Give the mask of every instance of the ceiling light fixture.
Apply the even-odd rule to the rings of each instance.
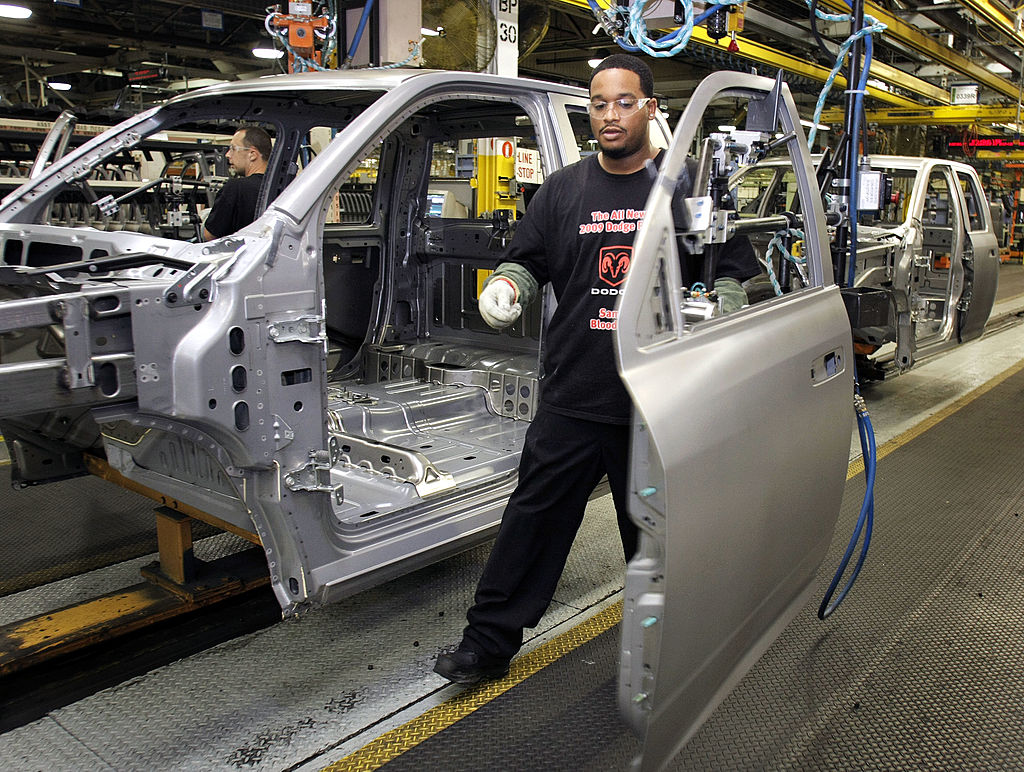
[[[68,91],[72,88],[71,84],[65,82],[55,81],[48,81],[47,85],[57,91]]]
[[[827,124],[820,123],[816,124],[808,120],[800,120],[800,124],[806,128],[811,128],[816,126],[817,129],[823,131],[829,131],[831,127]]]
[[[285,52],[279,49],[263,47],[253,47],[252,52],[253,56],[257,58],[271,60],[283,58]]]
[[[32,10],[22,6],[10,4],[0,4],[0,17],[14,19],[28,19],[32,14]]]
[[[1012,70],[1000,62],[991,62],[985,65],[985,69],[986,69],[995,74],[1002,75],[1012,74]]]

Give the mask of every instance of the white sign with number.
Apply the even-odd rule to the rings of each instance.
[[[518,33],[519,0],[491,0],[491,7],[497,23],[497,42],[494,57],[488,69],[489,72],[504,76],[514,77],[518,76],[518,60],[519,56]]]
[[[951,87],[951,105],[974,105],[978,104],[979,90],[978,84],[963,84],[961,85],[955,85]]]

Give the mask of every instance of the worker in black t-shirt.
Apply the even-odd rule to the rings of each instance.
[[[605,58],[592,74],[588,112],[600,152],[553,173],[536,193],[517,229],[505,260],[489,278],[480,295],[477,308],[488,325],[500,329],[513,323],[545,282],[550,282],[558,304],[545,333],[544,367],[537,412],[527,432],[519,468],[519,482],[508,503],[492,551],[479,583],[460,646],[453,652],[439,656],[433,670],[455,683],[471,684],[504,676],[522,643],[524,628],[535,626],[550,603],[593,489],[607,473],[627,561],[637,546],[637,529],[626,512],[631,400],[617,372],[612,335],[617,323],[616,301],[631,264],[634,236],[643,218],[653,179],[645,163],[660,163],[663,153],[651,144],[649,128],[657,109],[651,70],[641,59],[620,53]],[[718,259],[714,287],[726,311],[736,310],[748,301],[740,282],[760,273],[752,247],[743,237],[726,244]]]
[[[219,238],[235,232],[256,219],[259,195],[271,150],[271,138],[263,128],[252,126],[239,129],[233,136],[226,155],[229,164],[236,176],[225,183],[203,225],[203,241]]]

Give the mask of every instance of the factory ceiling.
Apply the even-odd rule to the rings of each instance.
[[[0,109],[7,111],[73,106],[80,111],[135,111],[181,91],[214,81],[249,78],[281,70],[282,64],[254,58],[252,47],[270,42],[264,25],[269,10],[264,3],[223,0],[196,2],[142,0],[26,0],[20,3],[34,11],[28,20],[0,19]],[[952,86],[978,83],[978,103],[1013,112],[1019,103],[1024,35],[1020,29],[1020,12],[999,0],[955,0],[926,3],[898,0],[866,0],[866,12],[889,27],[876,40],[868,107],[898,109],[948,107]],[[677,56],[652,62],[660,92],[678,106],[706,73],[722,69],[752,70],[773,76],[779,68],[804,104],[813,104],[850,24],[821,22],[812,30],[804,0],[750,0],[743,27],[730,50],[731,36],[713,41],[703,27],[696,29],[689,45]],[[590,74],[587,60],[619,49],[603,31],[594,32],[596,22],[586,0],[520,0],[521,35],[534,48],[520,59],[520,74],[583,84]],[[672,0],[649,3],[652,28],[671,21]],[[362,0],[333,0],[334,8],[355,10],[363,7]],[[818,0],[821,9],[839,13],[839,0]],[[375,6],[370,32],[386,4],[383,0]],[[443,0],[448,4],[477,5],[477,0]],[[842,89],[836,88],[830,103],[838,106]],[[71,90],[55,91],[53,83],[68,83]]]

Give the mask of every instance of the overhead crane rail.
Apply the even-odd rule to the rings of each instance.
[[[868,1],[864,6],[865,13],[886,25],[885,36],[905,45],[997,92],[1016,101],[1019,95],[1019,85],[990,71],[918,30],[876,3]],[[828,77],[828,69],[741,36],[736,37],[740,49],[732,54],[822,82]],[[870,69],[870,76],[899,89],[910,92],[942,105],[950,105],[950,98],[945,90],[903,71],[873,60]],[[1013,33],[1013,24],[988,0],[962,0],[963,5],[992,20],[1004,32]],[[889,104],[908,107],[925,105],[900,94],[869,87],[866,96]],[[694,27],[691,40],[704,46],[721,48],[721,44],[712,38],[703,27]],[[559,4],[583,10],[589,10],[588,0],[556,0]],[[841,0],[822,0],[822,5],[844,12],[849,9]],[[845,79],[836,78],[837,85],[845,87]],[[1015,40],[1022,35],[1018,32],[1012,35]],[[1001,16],[1002,22],[995,21],[997,15]]]

